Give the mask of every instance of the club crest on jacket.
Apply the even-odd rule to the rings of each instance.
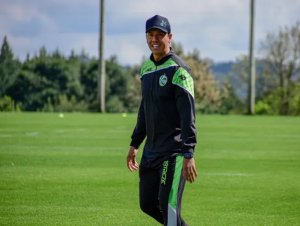
[[[159,81],[159,85],[161,86],[165,86],[168,80],[167,76],[164,74],[160,76]]]

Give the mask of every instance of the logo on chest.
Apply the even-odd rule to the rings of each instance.
[[[159,85],[161,86],[165,86],[167,83],[168,79],[166,75],[164,74],[160,76],[159,81]]]

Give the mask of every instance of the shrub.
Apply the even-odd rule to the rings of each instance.
[[[10,96],[5,96],[1,98],[0,99],[0,111],[2,112],[7,111],[5,112],[14,111],[20,111],[21,108],[20,107]]]

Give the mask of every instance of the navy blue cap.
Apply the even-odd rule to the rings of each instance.
[[[156,15],[150,18],[146,21],[146,33],[151,29],[152,29],[156,28],[161,30],[166,33],[170,33],[171,31],[171,27],[169,22],[167,18],[159,15]]]

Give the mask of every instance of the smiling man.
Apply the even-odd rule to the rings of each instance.
[[[194,182],[197,176],[197,172],[193,155],[196,143],[195,113],[194,98],[194,87],[190,69],[179,57],[172,52],[171,44],[172,38],[171,28],[168,19],[162,16],[156,15],[146,21],[146,38],[148,46],[152,53],[149,59],[142,65],[140,74],[142,86],[142,99],[138,114],[137,123],[131,137],[131,142],[127,157],[127,165],[130,171],[139,170],[140,181],[139,185],[140,197],[140,206],[143,211],[165,226],[185,226],[187,225],[181,216],[181,200],[186,180],[189,182]],[[139,147],[146,137],[146,141],[143,151],[140,167],[136,159]]]

